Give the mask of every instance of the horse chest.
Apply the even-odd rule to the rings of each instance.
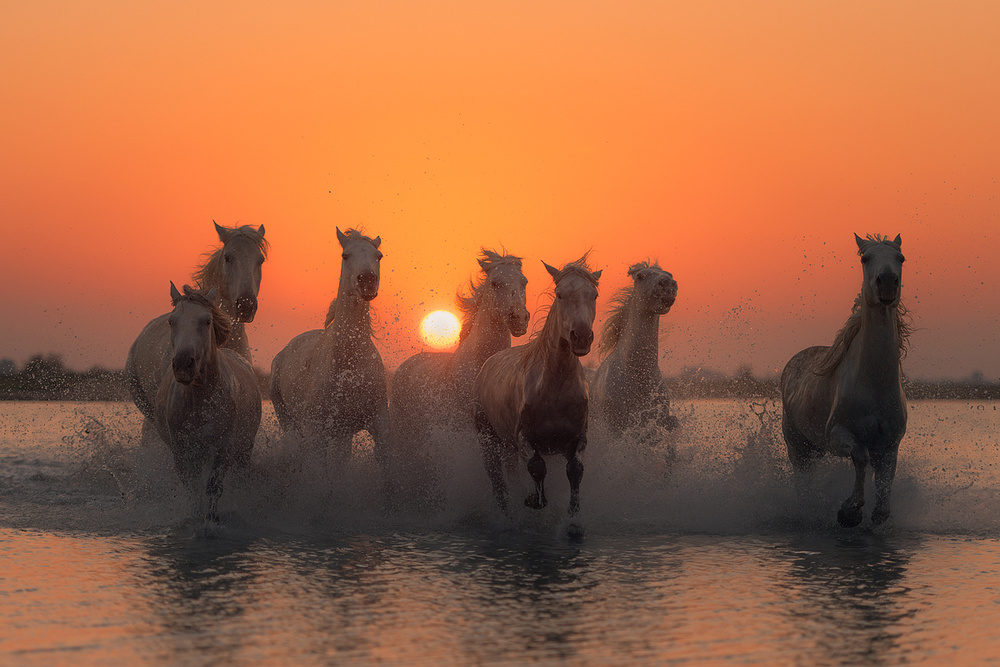
[[[587,420],[588,402],[586,394],[581,391],[564,394],[537,395],[532,402],[526,402],[520,411],[518,430],[534,449],[543,453],[551,453],[562,452],[570,445],[580,440],[585,433]]]

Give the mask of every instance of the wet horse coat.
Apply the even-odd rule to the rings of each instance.
[[[157,432],[171,450],[178,474],[188,488],[192,490],[207,472],[208,522],[218,522],[218,502],[222,493],[224,476],[232,464],[248,462],[261,417],[261,397],[251,365],[235,351],[222,347],[229,335],[229,318],[214,303],[216,296],[212,290],[206,296],[186,286],[182,296],[171,282],[171,297],[175,308],[168,316],[171,350],[171,371],[162,380],[154,405],[154,421]]]
[[[380,354],[372,341],[370,302],[378,294],[382,253],[378,250],[380,238],[370,238],[355,230],[344,233],[337,229],[337,235],[343,251],[338,293],[330,308],[325,328],[306,332],[294,338],[273,360],[270,393],[279,422],[284,430],[296,430],[304,436],[342,455],[349,453],[351,440],[359,431],[368,430],[378,449],[383,448],[388,429],[388,415],[386,374]]]
[[[222,245],[209,255],[204,265],[195,272],[196,289],[205,293],[214,288],[223,310],[230,318],[232,323],[230,334],[223,346],[241,354],[248,362],[252,362],[250,348],[245,332],[244,322],[253,322],[256,313],[262,265],[266,258],[268,245],[264,238],[264,227],[241,226],[235,229],[214,225]],[[140,333],[130,348],[125,365],[126,385],[134,403],[147,419],[153,419],[153,402],[165,376],[169,373],[171,355],[170,334],[167,322],[170,314],[166,313],[150,321]]]
[[[527,281],[521,270],[521,258],[483,250],[479,262],[482,272],[481,282],[472,284],[470,296],[459,298],[459,306],[464,315],[459,344],[455,352],[424,352],[413,356],[402,363],[393,375],[391,387],[390,416],[392,439],[392,450],[397,468],[412,467],[414,456],[420,456],[426,448],[432,429],[443,425],[472,429],[470,399],[476,376],[487,359],[494,354],[511,346],[511,337],[525,335],[530,315],[525,306]]]
[[[669,394],[659,367],[659,324],[661,315],[668,313],[676,300],[678,286],[671,274],[654,264],[643,262],[632,265],[628,272],[634,285],[619,292],[614,299],[615,306],[602,331],[600,350],[606,356],[591,379],[591,414],[618,432],[652,419],[663,428],[671,429],[677,425],[677,420],[669,411]]]
[[[781,386],[783,408],[782,427],[791,463],[798,470],[808,468],[812,461],[828,452],[852,459],[856,473],[853,493],[843,502],[837,519],[843,526],[856,526],[862,521],[867,469],[870,462],[875,473],[876,499],[871,518],[874,524],[884,523],[890,515],[890,496],[900,442],[906,430],[907,408],[901,381],[900,361],[905,351],[909,328],[900,301],[902,268],[901,237],[891,241],[878,237],[863,239],[855,236],[863,269],[862,288],[848,322],[830,347],[810,347],[793,356],[782,373]]]
[[[504,467],[513,467],[519,455],[527,461],[527,467],[535,485],[535,492],[525,499],[525,504],[537,510],[547,505],[544,488],[546,470],[545,455],[562,454],[566,459],[571,492],[569,514],[574,517],[579,511],[579,489],[584,466],[578,456],[586,446],[589,399],[588,387],[579,358],[589,352],[594,337],[593,324],[596,313],[597,286],[601,271],[591,272],[583,257],[559,270],[544,264],[555,282],[555,299],[540,333],[527,344],[499,352],[486,361],[475,382],[473,392],[473,416],[483,453],[485,466],[501,509],[507,512],[507,492]]]

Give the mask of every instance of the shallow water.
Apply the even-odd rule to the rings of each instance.
[[[568,491],[560,466],[550,465],[550,506],[541,512],[518,508],[512,521],[496,513],[477,451],[465,438],[443,434],[432,455],[441,485],[438,504],[388,512],[381,496],[381,474],[363,440],[349,461],[314,461],[293,438],[281,438],[268,411],[251,468],[229,479],[222,504],[224,525],[207,537],[191,516],[191,503],[175,478],[163,443],[141,437],[141,422],[132,405],[0,402],[0,664],[98,663],[323,662],[451,663],[514,662],[630,663],[899,664],[997,660],[1000,614],[1000,455],[996,444],[1000,415],[995,403],[913,402],[900,457],[890,527],[845,530],[836,525],[836,507],[849,492],[853,475],[846,461],[824,461],[808,484],[809,496],[798,496],[777,435],[775,407],[740,401],[697,401],[676,405],[683,426],[653,448],[592,433],[582,490],[584,539],[567,538],[564,517]]]

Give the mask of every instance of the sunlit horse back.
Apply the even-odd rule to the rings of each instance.
[[[273,360],[270,393],[279,422],[285,431],[295,430],[308,439],[342,455],[349,454],[353,435],[367,429],[378,448],[383,448],[388,429],[388,414],[386,376],[382,359],[372,340],[370,303],[378,294],[380,279],[380,237],[371,238],[354,229],[344,233],[337,229],[337,236],[342,248],[342,261],[337,297],[331,305],[325,328],[306,332],[294,338]]]
[[[207,255],[204,264],[196,270],[193,276],[197,290],[206,293],[214,287],[222,309],[232,320],[231,333],[225,344],[225,348],[234,350],[252,363],[250,348],[243,323],[254,321],[263,265],[269,246],[264,237],[264,227],[245,226],[229,228],[214,224],[222,245]],[[169,341],[168,314],[164,314],[149,322],[136,339],[129,350],[125,367],[126,385],[137,408],[149,419],[153,419],[153,401],[164,377],[169,371],[171,351]]]
[[[158,433],[171,449],[178,475],[191,491],[207,475],[206,491],[208,501],[207,522],[218,522],[218,504],[223,488],[223,477],[232,464],[246,463],[249,459],[261,418],[261,398],[255,375],[248,361],[232,350],[222,347],[230,334],[230,319],[215,303],[216,296],[214,288],[206,296],[186,286],[182,296],[171,282],[171,298],[175,309],[168,315],[169,339],[171,347],[170,372],[163,378],[154,404],[154,421]]]
[[[783,409],[782,426],[790,460],[797,470],[807,469],[813,461],[827,452],[852,459],[856,473],[853,492],[843,503],[838,513],[838,522],[844,526],[856,526],[862,521],[868,463],[874,470],[876,497],[871,519],[873,524],[881,524],[890,517],[890,491],[895,472],[899,444],[906,430],[907,408],[901,381],[900,362],[905,353],[909,329],[905,310],[900,302],[903,257],[900,236],[890,241],[879,236],[863,239],[855,236],[863,270],[862,287],[846,324],[829,347],[810,347],[796,354],[785,367],[781,379]]]
[[[670,412],[669,394],[659,367],[659,317],[669,312],[676,299],[678,288],[673,276],[655,264],[641,262],[631,266],[627,272],[634,284],[619,291],[612,300],[612,310],[603,327],[599,350],[605,357],[591,380],[591,414],[617,432],[651,421],[663,428],[673,429],[678,421]]]
[[[473,413],[487,471],[498,503],[504,512],[508,510],[505,468],[514,468],[519,456],[527,461],[527,466],[536,490],[524,500],[527,506],[538,509],[547,505],[544,488],[546,472],[545,455],[562,454],[566,459],[570,490],[569,516],[575,518],[579,509],[579,489],[584,467],[578,455],[586,446],[589,399],[588,388],[579,357],[589,353],[594,338],[593,327],[601,271],[591,272],[584,258],[567,264],[560,270],[544,264],[555,282],[555,298],[540,332],[527,344],[499,352],[486,361],[475,382],[473,392]]]
[[[399,366],[392,377],[390,406],[391,450],[387,456],[390,473],[390,489],[394,490],[404,478],[418,486],[425,486],[427,480],[413,480],[414,476],[430,476],[431,471],[414,469],[424,462],[432,430],[448,427],[472,429],[470,398],[476,376],[487,359],[499,351],[511,348],[511,336],[521,336],[526,333],[530,315],[525,307],[527,278],[522,274],[522,258],[483,249],[479,261],[481,276],[480,281],[471,283],[468,296],[458,295],[458,305],[463,317],[459,344],[454,352],[423,352],[410,357]]]

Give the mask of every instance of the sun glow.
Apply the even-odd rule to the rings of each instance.
[[[458,342],[460,331],[460,324],[458,319],[453,313],[439,309],[427,315],[422,321],[420,327],[420,335],[424,342],[435,348],[447,348]]]

